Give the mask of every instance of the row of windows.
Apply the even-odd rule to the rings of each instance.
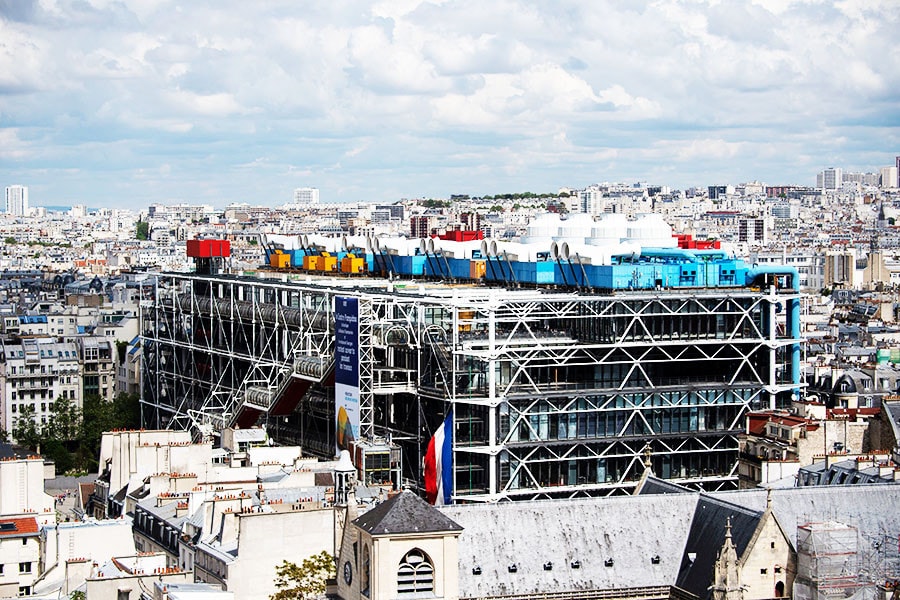
[[[18,562],[18,572],[21,574],[28,574],[32,572],[32,562]],[[0,563],[0,575],[4,575],[6,565]],[[27,539],[23,539],[23,545],[27,544]]]
[[[631,457],[590,458],[575,460],[561,460],[550,462],[532,462],[519,468],[521,463],[505,455],[501,455],[499,465],[500,484],[511,490],[612,483],[623,479],[636,480],[643,471],[643,465],[636,465]],[[665,456],[656,456],[652,458],[654,472],[664,479],[679,479],[703,477],[727,477],[735,464],[736,452],[698,452],[688,454]],[[478,492],[486,485],[481,465],[458,465],[455,471],[457,493]]]
[[[59,350],[55,351],[51,350],[40,349],[38,353],[40,357],[45,358],[78,358],[78,353],[74,350]],[[26,352],[22,350],[11,349],[7,349],[6,354],[6,359],[25,358]]]
[[[46,390],[43,390],[38,393],[34,391],[28,392],[19,392],[18,396],[16,391],[11,392],[10,399],[13,400],[31,400],[53,398],[53,393]],[[64,388],[59,395],[64,399],[75,399],[77,396],[77,389],[65,390]]]
[[[510,441],[558,440],[626,435],[642,435],[712,431],[722,431],[730,428],[742,408],[735,406],[654,409],[641,412],[640,416],[633,417],[633,411],[612,411],[532,415],[519,423],[518,435]],[[499,426],[504,430],[503,415]]]
[[[63,376],[56,378],[44,377],[25,379],[10,379],[10,384],[12,388],[21,387],[36,387],[51,386],[55,383],[66,384],[71,384],[73,377],[71,376]]]
[[[194,565],[214,575],[219,578],[223,578],[226,574],[226,570],[224,562],[201,551],[199,551],[195,554],[194,561]]]
[[[58,369],[53,368],[57,365],[52,364],[48,365],[40,365],[40,369],[35,365],[27,367],[22,366],[20,370],[16,365],[11,365],[11,374],[31,375],[39,373],[44,374],[48,372],[52,374],[58,372],[77,372],[77,364],[68,365],[64,364],[59,365]]]

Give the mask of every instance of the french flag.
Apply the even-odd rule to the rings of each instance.
[[[445,419],[429,442],[424,460],[424,476],[427,501],[433,505],[443,505],[450,504],[453,485],[453,468],[452,445],[453,422],[452,409],[447,412]]]

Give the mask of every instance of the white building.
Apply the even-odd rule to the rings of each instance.
[[[299,207],[311,206],[319,204],[319,188],[304,187],[302,188],[296,188],[293,193],[293,204]]]
[[[594,215],[602,213],[604,209],[604,200],[603,193],[598,186],[592,186],[578,192],[579,207],[578,211]]]
[[[818,189],[831,190],[838,190],[842,188],[843,180],[843,169],[831,167],[824,170],[817,175],[816,186]]]
[[[898,168],[895,166],[889,166],[880,168],[880,187],[885,189],[898,187]]]
[[[47,474],[43,459],[37,455],[21,458],[5,458],[0,461],[0,514],[6,517],[19,516],[27,516],[37,519],[40,524],[55,523],[54,499],[44,491],[44,479],[53,477],[52,466]]]
[[[28,187],[20,185],[6,186],[5,193],[5,201],[6,213],[17,216],[27,216],[29,213]]]
[[[768,240],[768,229],[766,219],[762,218],[755,218],[747,217],[740,219],[738,223],[739,227],[739,241],[751,244],[766,244]]]
[[[0,342],[0,412],[0,428],[11,432],[17,418],[25,407],[33,409],[36,422],[39,427],[47,421],[52,412],[52,405],[58,399],[70,400],[80,409],[82,405],[82,365],[77,344],[70,342],[57,342],[51,338],[23,338],[19,344]]]
[[[33,586],[39,576],[40,556],[40,535],[37,520],[32,516],[15,518],[0,518],[0,598],[22,597],[32,595]]]
[[[34,596],[46,598],[68,597],[77,589],[84,589],[84,584],[96,567],[113,557],[120,557],[135,554],[135,547],[131,519],[122,519],[99,521],[93,520],[64,522],[42,526],[40,530],[41,551],[40,578],[32,590]]]

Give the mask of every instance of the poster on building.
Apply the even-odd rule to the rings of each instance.
[[[350,446],[359,434],[360,418],[359,398],[360,394],[359,379],[359,332],[358,299],[349,297],[335,297],[335,394],[336,454],[343,450],[351,450]]]

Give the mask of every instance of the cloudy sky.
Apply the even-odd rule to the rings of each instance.
[[[0,0],[0,185],[28,184],[32,204],[144,207],[154,202],[284,204],[295,187],[319,187],[323,201],[394,200],[401,198],[554,190],[605,181],[646,182],[679,187],[760,180],[769,183],[814,184],[816,172],[829,165],[867,171],[891,164],[900,150],[900,16],[897,0],[798,1],[680,0],[314,0]]]

